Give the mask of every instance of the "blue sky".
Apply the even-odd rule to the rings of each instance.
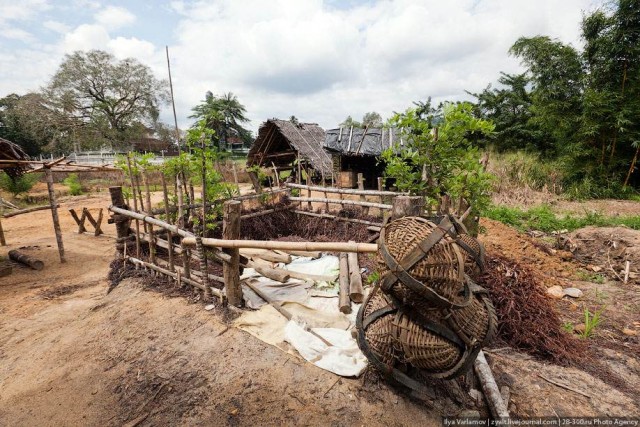
[[[410,106],[413,101],[432,96],[436,101],[466,99],[465,90],[478,91],[497,79],[500,71],[515,72],[522,70],[518,62],[506,53],[517,37],[544,34],[579,46],[579,19],[598,4],[591,0],[447,0],[395,0],[373,1],[351,0],[221,0],[199,1],[132,0],[127,1],[77,0],[0,0],[0,96],[37,90],[49,80],[66,54],[77,50],[100,49],[113,53],[117,58],[134,57],[149,66],[159,78],[166,78],[165,44],[170,48],[178,114],[181,127],[190,126],[189,111],[210,90],[216,94],[233,91],[246,106],[254,131],[264,119],[295,115],[302,121],[315,122],[326,128],[334,127],[348,115],[358,119],[367,111],[378,111],[384,117]],[[160,117],[171,122],[171,109],[166,105]]]

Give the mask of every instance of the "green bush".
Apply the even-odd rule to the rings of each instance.
[[[33,173],[29,174],[24,174],[21,176],[14,178],[12,178],[4,172],[0,172],[0,188],[11,193],[15,197],[19,194],[28,192],[35,184],[40,179],[41,175]]]
[[[77,174],[73,173],[67,176],[68,177],[64,179],[63,184],[70,188],[70,194],[75,196],[83,194],[83,190],[82,185]]]

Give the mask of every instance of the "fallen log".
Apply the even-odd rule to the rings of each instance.
[[[482,351],[480,351],[474,363],[474,369],[480,382],[491,413],[494,419],[505,420],[509,418],[508,410],[503,400],[494,378],[491,370]]]
[[[8,254],[9,258],[14,261],[21,263],[30,267],[33,269],[40,271],[44,268],[44,262],[33,257],[29,255],[22,253],[17,250],[11,250]]]
[[[363,300],[364,294],[362,281],[362,277],[360,272],[360,268],[358,264],[358,253],[350,253],[347,255],[349,274],[349,295],[351,300],[356,303],[361,303]]]
[[[37,211],[51,209],[51,205],[47,205],[45,206],[40,206],[23,209],[7,213],[6,212],[3,216],[4,218],[8,218],[19,215]],[[57,204],[56,207],[59,207],[59,204]]]
[[[349,281],[348,262],[347,253],[341,252],[339,258],[340,262],[339,283],[339,310],[343,313],[348,314],[352,311],[350,302],[349,293]]]

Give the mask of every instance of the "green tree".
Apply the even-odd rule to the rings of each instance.
[[[373,112],[369,112],[364,114],[362,121],[362,127],[380,127],[383,125],[383,121],[381,115],[374,111]]]
[[[51,120],[50,114],[43,106],[44,101],[41,95],[34,93],[30,93],[22,96],[15,94],[10,94],[0,100],[0,137],[10,140],[23,148],[28,155],[34,156],[51,149],[57,135],[54,127],[50,126]]]
[[[404,145],[385,150],[380,157],[385,164],[385,176],[395,178],[398,190],[426,196],[431,203],[437,203],[441,195],[446,193],[455,198],[462,197],[479,209],[488,204],[488,194],[490,187],[490,176],[483,171],[479,162],[480,156],[474,141],[481,137],[489,137],[494,129],[494,125],[488,121],[473,116],[473,105],[469,103],[444,104],[439,108],[432,111],[429,100],[427,109],[411,108],[403,113],[395,115],[391,120],[392,125],[403,130]],[[433,124],[438,116],[442,117],[436,134]]]
[[[549,144],[551,138],[545,137],[543,133],[532,121],[532,102],[531,93],[528,87],[530,83],[529,78],[524,74],[513,75],[502,73],[498,81],[500,87],[494,88],[489,86],[479,93],[468,93],[477,99],[476,110],[481,117],[491,121],[495,124],[495,132],[491,142],[494,147],[501,151],[519,149],[528,149],[539,150],[544,152],[552,148]]]
[[[338,126],[350,128],[349,127],[359,128],[363,127],[361,123],[355,120],[349,115],[343,122],[339,124],[340,125]]]
[[[66,119],[66,130],[74,142],[81,141],[98,145],[108,142],[123,148],[131,139],[141,136],[146,127],[154,128],[158,119],[160,106],[168,100],[167,83],[156,78],[149,67],[131,58],[118,61],[112,54],[98,50],[86,52],[77,51],[67,56],[43,92],[47,107],[53,115]]]
[[[249,120],[246,116],[246,108],[231,91],[220,96],[215,96],[209,91],[205,95],[205,100],[192,109],[193,114],[189,117],[197,120],[193,127],[199,126],[200,122],[204,121],[205,126],[213,132],[211,135],[211,141],[215,143],[219,150],[226,150],[228,143],[229,136],[236,135],[246,143],[253,138],[251,132],[243,127],[243,123],[247,123]]]

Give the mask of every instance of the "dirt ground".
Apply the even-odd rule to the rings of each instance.
[[[63,199],[60,210],[67,262],[59,264],[49,211],[42,211],[3,220],[8,246],[0,249],[0,256],[17,247],[45,261],[45,269],[38,272],[15,266],[13,274],[0,280],[0,425],[279,425],[440,425],[442,413],[368,375],[358,379],[342,379],[268,345],[239,330],[228,327],[222,315],[184,297],[173,298],[147,289],[140,279],[126,279],[107,296],[107,273],[114,254],[114,225],[103,224],[104,236],[80,235],[67,209],[87,207],[95,209],[109,205],[107,193]],[[581,267],[574,262],[540,252],[527,238],[498,223],[483,223],[489,233],[482,238],[490,248],[521,257],[536,267],[547,286],[559,281],[565,287],[572,283],[584,290],[586,296],[576,301],[557,301],[568,321],[577,321],[580,304],[597,304],[605,292],[611,303],[606,306],[604,325],[594,337],[606,364],[619,373],[622,383],[606,382],[578,368],[565,368],[532,359],[511,349],[498,347],[486,352],[499,384],[511,387],[510,411],[514,416],[561,416],[577,415],[640,416],[638,337],[623,335],[623,326],[639,331],[637,288],[623,289],[616,283],[577,282]],[[580,393],[552,384],[549,380],[569,386]],[[455,415],[455,408],[447,408],[446,415]],[[521,250],[525,242],[533,251]]]

